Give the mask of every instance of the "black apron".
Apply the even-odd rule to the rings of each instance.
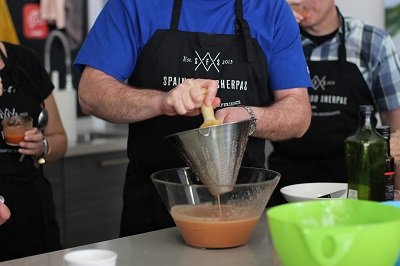
[[[374,105],[370,91],[361,73],[356,65],[346,61],[345,36],[345,21],[339,12],[343,31],[339,33],[338,61],[307,61],[313,82],[313,89],[308,92],[312,108],[312,118],[310,127],[302,138],[279,142],[272,142],[274,150],[268,159],[269,168],[280,172],[282,176],[278,185],[274,192],[268,205],[272,206],[286,202],[279,191],[282,187],[297,183],[320,182],[347,182],[347,177],[344,150],[344,140],[356,131],[358,124],[358,117],[359,105],[366,104]]]
[[[178,30],[181,7],[181,0],[175,0],[172,13],[171,26],[169,30],[158,30],[146,45],[140,55],[133,75],[129,80],[129,84],[141,88],[152,88],[167,92],[188,78],[205,78],[218,80],[219,84],[218,96],[222,99],[221,107],[238,105],[265,106],[270,102],[270,93],[268,87],[266,58],[258,43],[251,38],[249,27],[243,16],[241,0],[235,0],[236,35],[213,34],[194,32],[184,32]],[[203,122],[201,116],[193,117],[176,116],[178,117],[159,116],[145,121],[130,124],[129,128],[128,149],[128,155],[130,162],[127,172],[124,193],[124,204],[121,225],[121,236],[132,235],[175,225],[150,180],[150,175],[157,171],[172,168],[186,166],[172,146],[163,138],[167,135],[199,127]],[[250,137],[242,165],[258,167],[264,167],[265,161],[264,140]]]
[[[8,260],[56,250],[60,249],[59,228],[55,218],[55,210],[50,182],[43,176],[43,168],[35,168],[32,156],[26,156],[22,163],[18,161],[21,155],[17,151],[18,147],[7,146],[1,136],[0,138],[0,195],[4,196],[11,213],[10,219],[0,227],[0,261]],[[30,78],[22,67],[12,65],[0,51],[0,53],[6,65],[1,71],[4,89],[3,94],[0,98],[0,105],[2,110],[7,110],[4,115],[8,115],[25,113],[33,117],[35,127],[37,124],[37,119],[42,107],[42,97],[39,91],[34,90],[34,85]]]

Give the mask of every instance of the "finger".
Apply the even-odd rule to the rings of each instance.
[[[21,146],[20,147],[18,151],[19,153],[29,155],[38,155],[42,154],[44,149],[43,146],[42,146],[37,143],[33,144],[32,142],[30,143],[24,143],[28,145],[25,145],[25,147]]]
[[[207,94],[207,89],[203,88],[193,88],[189,91],[191,99],[194,103],[194,105],[198,108],[200,107],[206,94]]]
[[[200,80],[201,84],[201,87],[207,89],[207,93],[203,101],[206,105],[211,105],[213,102],[216,96],[218,88],[218,84],[216,80]]]
[[[215,97],[213,102],[212,103],[213,108],[215,109],[215,108],[219,107],[220,103],[221,103],[221,99],[219,97]]]
[[[26,131],[24,138],[24,141],[31,142],[38,142],[42,140],[43,139],[43,135],[41,131],[35,130],[35,132],[31,132],[27,133]]]
[[[183,115],[187,114],[187,110],[184,104],[183,105],[183,101],[179,101],[175,103],[174,108],[177,114],[182,115]]]
[[[26,131],[25,132],[25,136],[37,134],[38,132],[38,128],[36,127],[33,128]]]

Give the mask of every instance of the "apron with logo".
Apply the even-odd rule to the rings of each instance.
[[[230,35],[178,31],[178,27],[182,0],[175,0],[172,15],[170,30],[158,30],[146,45],[140,55],[135,71],[129,80],[129,84],[141,88],[152,88],[167,92],[188,78],[201,78],[218,80],[219,84],[218,96],[222,99],[221,107],[239,105],[264,106],[268,104],[270,100],[267,77],[267,64],[265,56],[257,42],[251,38],[248,23],[243,19],[242,4],[241,0],[235,1],[236,34]],[[160,116],[144,121],[130,124],[128,143],[128,154],[130,161],[127,172],[124,194],[124,205],[121,224],[121,236],[130,235],[163,228],[173,226],[173,222],[150,180],[150,175],[157,171],[166,169],[186,166],[174,148],[163,138],[167,135],[199,127],[203,122],[201,116],[193,117],[176,116],[176,117]],[[264,139],[250,138],[242,165],[258,167],[264,167],[265,160],[264,147]]]
[[[273,143],[274,150],[268,160],[269,168],[280,172],[282,176],[268,205],[272,206],[278,204],[286,202],[280,193],[279,189],[290,184],[314,182],[347,182],[347,177],[344,152],[344,140],[355,132],[358,126],[358,115],[359,105],[366,104],[374,104],[370,91],[361,73],[356,65],[346,61],[345,36],[345,19],[340,15],[342,23],[342,31],[339,35],[338,61],[307,61],[313,83],[313,90],[308,91],[312,109],[312,118],[310,127],[302,138]]]
[[[25,156],[24,161],[18,162],[21,154],[17,152],[18,147],[10,146],[5,143],[3,137],[0,137],[0,195],[4,196],[11,213],[10,219],[0,227],[0,261],[18,258],[56,250],[61,248],[58,225],[55,218],[55,211],[51,186],[48,180],[44,177],[42,168],[35,168],[32,156]],[[33,89],[34,85],[23,68],[12,64],[0,50],[0,55],[6,65],[1,71],[3,87],[3,94],[0,98],[1,120],[6,116],[21,114],[31,115],[34,121],[34,126],[37,126],[37,119],[42,107],[42,98],[39,91]]]

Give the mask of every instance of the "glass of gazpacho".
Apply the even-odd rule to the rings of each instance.
[[[6,144],[13,146],[19,146],[19,143],[24,140],[25,132],[33,128],[33,118],[27,115],[17,115],[15,116],[7,117],[2,121],[3,135]]]

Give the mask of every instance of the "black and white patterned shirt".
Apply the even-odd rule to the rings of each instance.
[[[389,111],[400,107],[400,60],[399,53],[396,49],[392,40],[388,33],[381,29],[367,24],[360,20],[353,18],[345,17],[345,43],[347,55],[347,61],[357,65],[365,80],[370,90],[378,111]],[[333,61],[338,60],[338,54],[339,36],[342,32],[341,26],[338,33],[331,39],[319,45],[312,42],[309,38],[302,36],[302,42],[305,54],[307,60],[314,61]]]

